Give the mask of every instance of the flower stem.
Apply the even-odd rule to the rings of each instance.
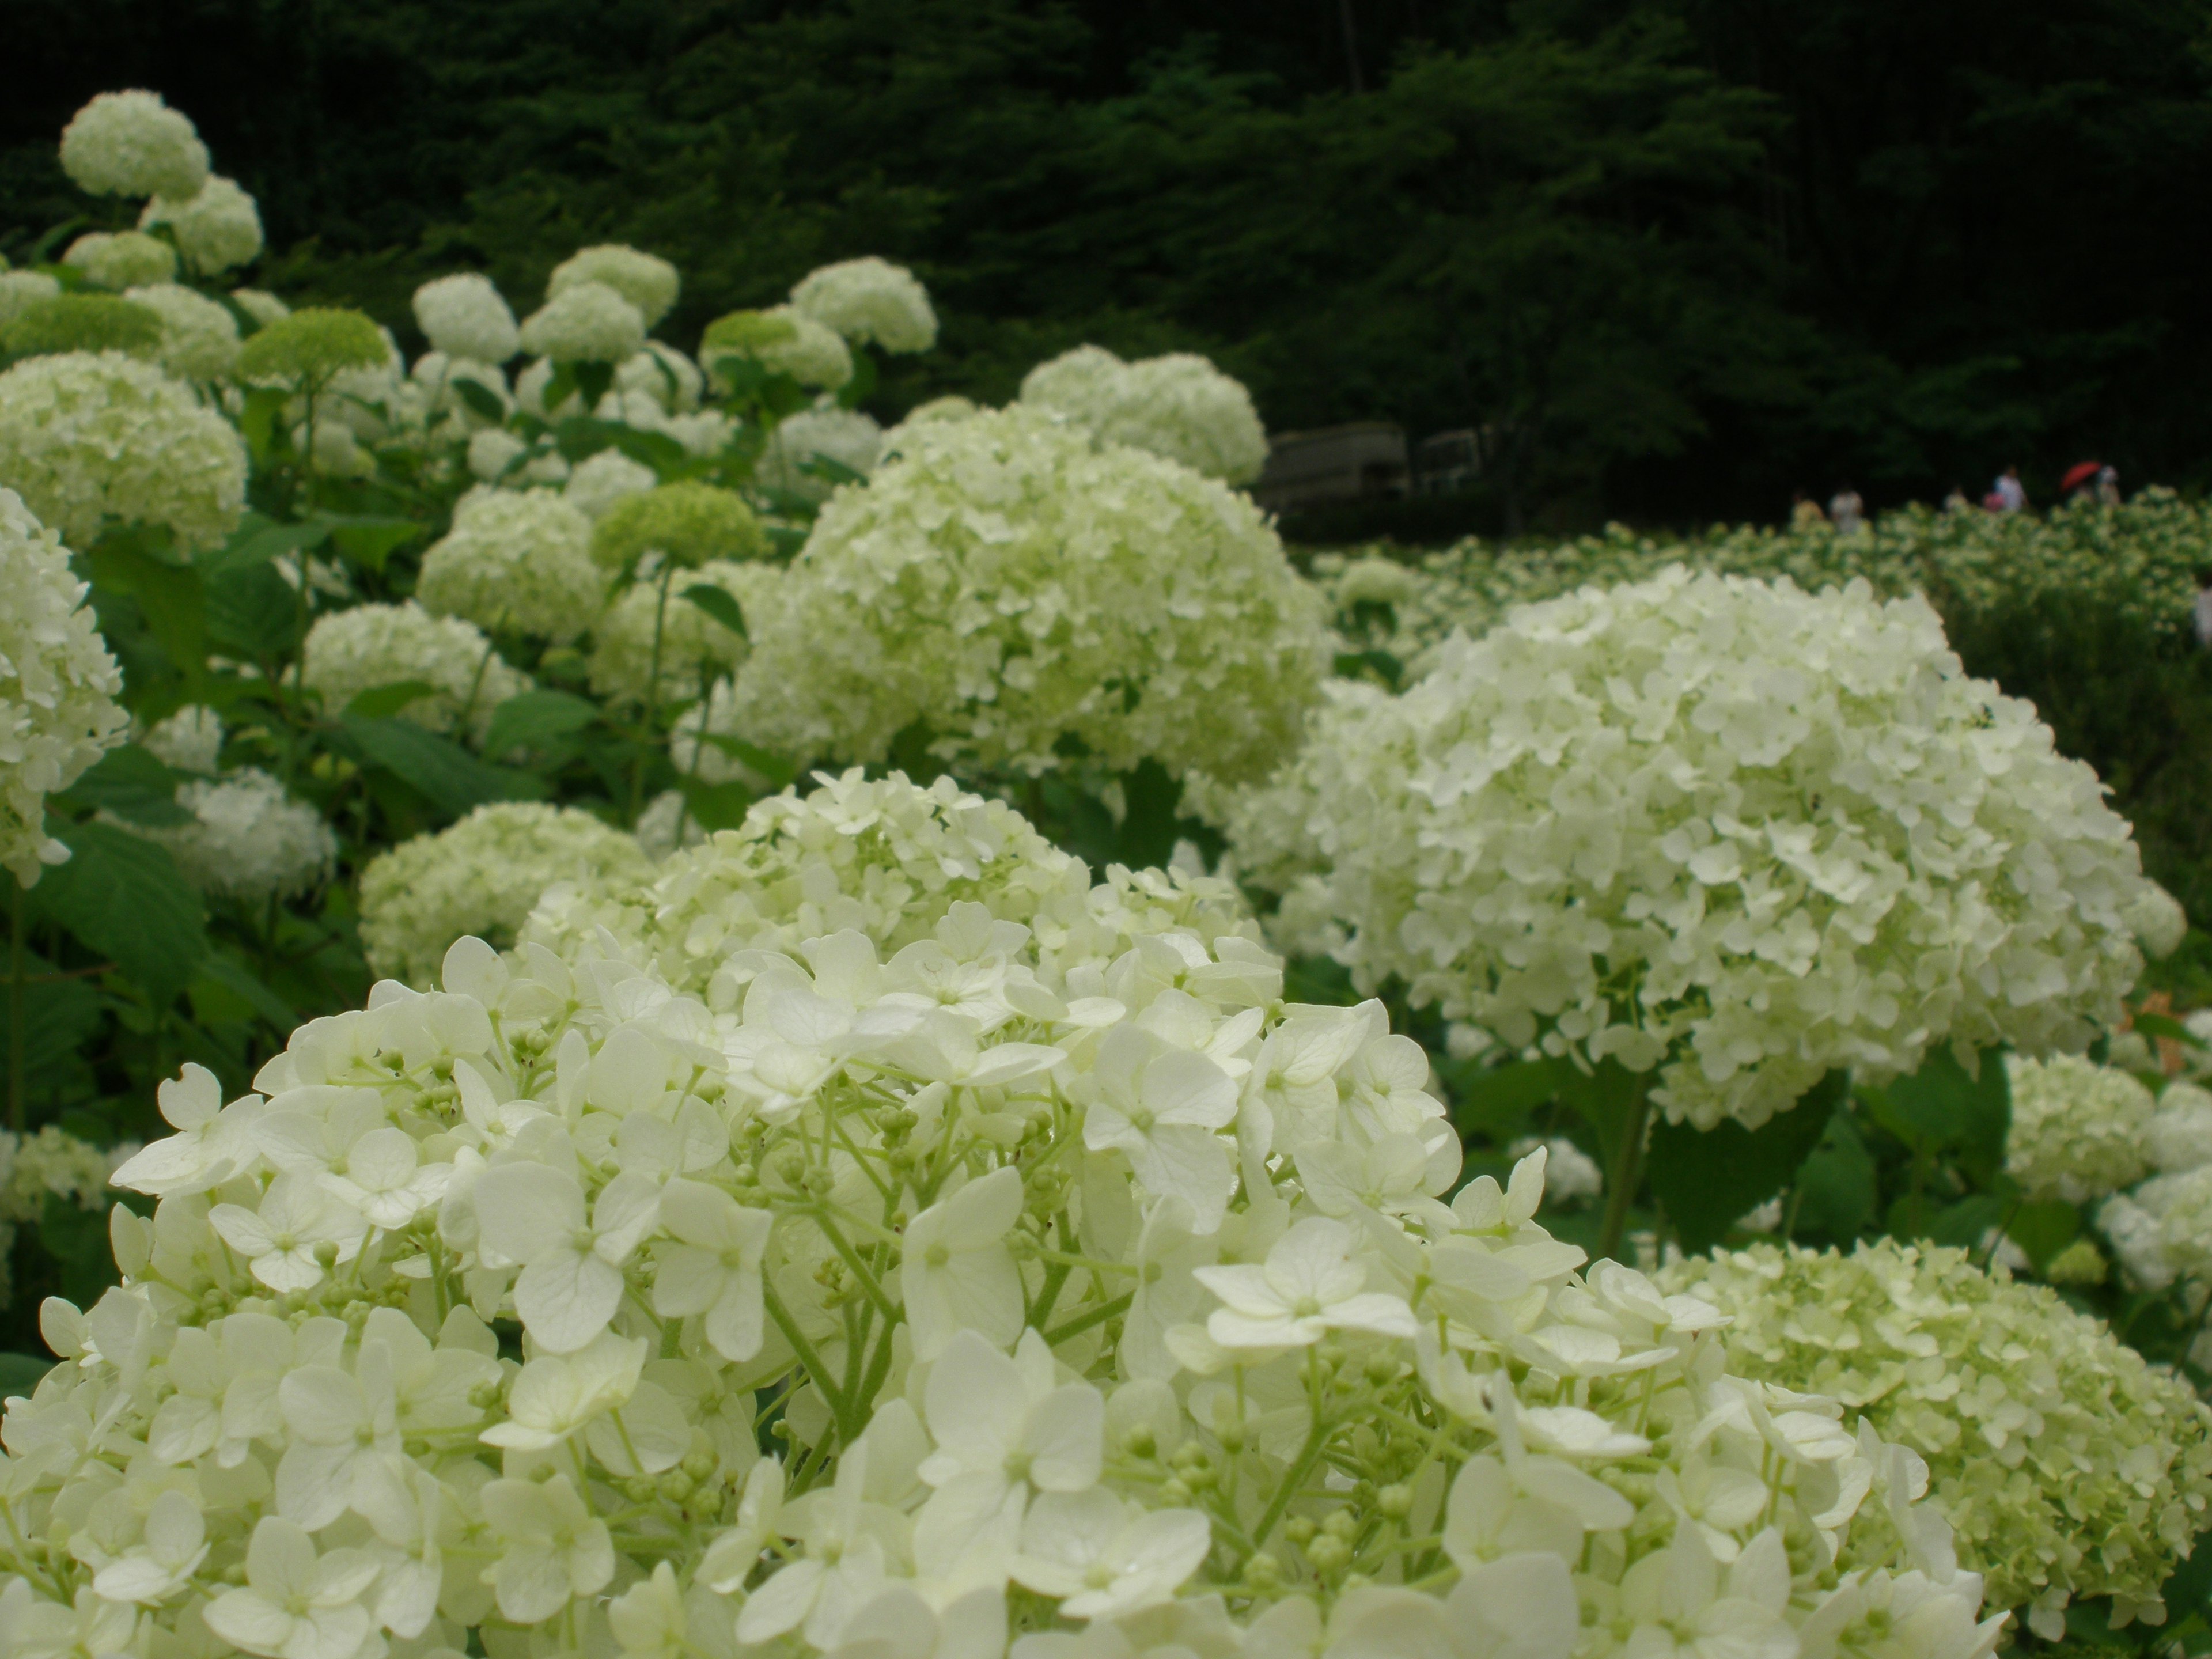
[[[25,946],[24,889],[19,880],[12,886],[10,960],[8,992],[9,1066],[9,1126],[19,1138],[26,1132],[23,988],[25,982]]]
[[[1650,1109],[1649,1077],[1638,1080],[1607,1176],[1607,1207],[1595,1254],[1599,1259],[1618,1259],[1635,1192],[1641,1182],[1644,1147]]]

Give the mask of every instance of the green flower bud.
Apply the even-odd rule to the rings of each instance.
[[[678,565],[694,568],[718,559],[736,561],[762,557],[769,545],[750,507],[735,492],[689,479],[624,497],[599,520],[592,537],[592,555],[600,564],[615,568],[633,568],[647,552],[655,552]]]
[[[76,351],[120,350],[135,356],[151,357],[156,353],[163,334],[161,317],[151,307],[106,295],[65,294],[28,303],[0,333],[0,345],[13,356],[47,356]]]
[[[241,380],[322,385],[346,368],[374,367],[387,361],[390,350],[381,333],[368,316],[351,309],[316,307],[300,310],[264,326],[246,342],[240,351],[238,371]]]

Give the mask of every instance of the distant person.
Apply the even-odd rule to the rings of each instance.
[[[1994,483],[1990,494],[1996,504],[1993,510],[2006,513],[2015,513],[2024,510],[2027,505],[2027,498],[2016,465],[2008,466]]]
[[[1863,501],[1856,491],[1846,484],[1836,493],[1828,505],[1828,517],[1838,536],[1856,535],[1865,529]]]
[[[2194,629],[2201,647],[2212,650],[2212,568],[2202,568],[2197,573],[2199,591],[2193,605]]]
[[[2101,505],[2108,507],[2118,507],[2121,502],[2117,469],[2107,464],[2100,468],[2096,479],[2095,494],[2097,501]]]
[[[1800,490],[1793,492],[1790,523],[1792,530],[1802,532],[1827,523],[1826,516],[1819,504]]]
[[[2097,500],[2097,484],[2102,464],[2094,460],[2087,460],[2069,468],[2060,480],[2060,492],[2067,504],[2094,505]]]
[[[1951,487],[1942,503],[1942,510],[1948,514],[1963,513],[1971,509],[1973,504],[1966,495],[1961,486],[1954,483]]]

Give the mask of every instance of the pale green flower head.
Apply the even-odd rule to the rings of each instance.
[[[621,363],[643,347],[647,325],[637,305],[615,286],[594,281],[579,281],[550,294],[546,303],[520,325],[520,347],[556,363],[580,362]]]
[[[161,317],[152,307],[131,300],[103,295],[58,294],[49,298],[35,299],[22,306],[0,331],[0,343],[10,356],[23,357],[76,352],[121,352],[141,357],[157,356],[164,333]]]
[[[143,210],[139,223],[143,231],[167,226],[188,266],[197,274],[209,277],[250,264],[264,249],[263,229],[256,200],[233,179],[212,175],[195,195],[183,200],[158,196]]]
[[[398,714],[434,731],[483,741],[499,704],[532,687],[530,677],[500,658],[484,632],[462,617],[434,615],[417,602],[366,604],[319,617],[303,644],[303,683],[321,696],[325,708],[335,715],[363,690],[417,681],[433,689]]]
[[[32,303],[57,297],[62,292],[58,280],[43,271],[0,270],[0,331]]]
[[[455,511],[452,529],[424,556],[416,592],[417,601],[434,614],[459,617],[495,633],[520,633],[565,645],[591,628],[605,597],[605,576],[591,558],[592,523],[560,495],[543,491],[493,490],[466,497]],[[479,436],[507,436],[495,428]]]
[[[418,324],[434,350],[452,357],[495,367],[513,357],[520,347],[519,328],[507,302],[488,277],[477,273],[457,273],[422,284],[413,295],[413,310]]]
[[[744,560],[764,556],[769,544],[752,509],[737,492],[696,480],[681,480],[617,499],[599,518],[592,533],[591,555],[603,568],[633,571],[647,555],[655,554],[680,566],[697,567],[715,560]]]
[[[1052,410],[1081,423],[1104,441],[1147,450],[1235,485],[1257,478],[1269,453],[1266,435],[1247,388],[1201,356],[1182,352],[1127,364],[1100,347],[1084,345],[1032,369],[1023,383],[1021,401]]]
[[[283,383],[319,390],[347,369],[380,368],[390,361],[390,345],[374,323],[365,313],[348,308],[307,307],[265,323],[244,343],[237,368],[240,378],[252,382]]]
[[[849,349],[836,331],[787,306],[764,311],[743,311],[726,314],[709,325],[702,342],[702,355],[712,365],[732,355],[750,357],[771,371],[787,374],[802,386],[818,391],[835,391],[849,381],[854,368]]]
[[[161,239],[137,231],[119,233],[91,233],[76,238],[64,254],[64,263],[81,271],[86,281],[99,288],[116,291],[173,281],[178,270],[177,250]]]
[[[179,379],[200,383],[228,378],[237,366],[240,344],[236,319],[227,307],[195,290],[171,282],[129,290],[124,296],[128,301],[148,307],[161,319],[162,333],[155,356],[161,367]]]
[[[2130,1073],[2075,1056],[2060,1055],[2042,1061],[2008,1055],[2011,1105],[2006,1169],[2030,1200],[2057,1199],[2081,1204],[2130,1186],[2151,1171],[2154,1146],[2152,1127],[2158,1107],[2148,1087]]]
[[[192,815],[193,823],[173,827],[125,826],[168,849],[185,880],[202,891],[249,901],[296,897],[329,876],[340,847],[336,835],[316,806],[290,796],[279,780],[258,769],[245,768],[228,778],[188,781],[177,791],[177,804]]]
[[[167,106],[158,93],[143,89],[99,94],[76,112],[60,137],[60,160],[64,171],[78,186],[94,195],[192,197],[202,188],[209,173],[209,155],[190,118]]]
[[[677,575],[664,605],[658,581],[638,581],[621,591],[593,624],[589,683],[595,693],[626,706],[671,705],[700,696],[704,687],[735,669],[749,653],[749,641],[684,596],[690,588],[702,585],[719,588],[737,601],[749,629],[757,625],[784,574],[778,566],[762,561],[713,560]],[[695,757],[691,750],[704,741],[696,737],[677,744],[678,763],[704,775],[717,772],[721,752],[708,744]]]
[[[872,255],[819,268],[805,277],[792,290],[791,305],[798,313],[830,329],[855,344],[875,343],[889,353],[900,354],[926,350],[935,343],[939,322],[925,288],[908,270]]]
[[[636,308],[647,330],[656,325],[675,304],[680,289],[680,276],[669,261],[623,245],[601,245],[582,249],[555,268],[547,283],[548,301],[580,285],[597,283],[613,289]]]

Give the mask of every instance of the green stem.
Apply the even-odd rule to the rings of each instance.
[[[664,555],[664,566],[659,581],[653,635],[649,665],[646,729],[653,741],[658,741],[660,704],[660,678],[667,601],[676,566],[674,561]],[[633,764],[630,819],[634,826],[642,809],[646,755],[641,750]]]
[[[1598,1259],[1618,1259],[1636,1191],[1641,1183],[1644,1146],[1650,1109],[1648,1079],[1639,1079],[1614,1154],[1613,1167],[1607,1171],[1608,1189],[1606,1212],[1595,1253]]]
[[[12,887],[10,968],[8,990],[9,1052],[9,1118],[10,1128],[20,1137],[26,1132],[23,987],[25,982],[25,946],[24,889],[19,881]]]

